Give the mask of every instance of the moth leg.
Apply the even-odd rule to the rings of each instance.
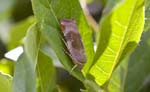
[[[76,67],[77,68],[78,65],[76,63],[71,70],[70,73],[71,75],[73,71]]]
[[[71,59],[72,60],[74,61],[72,55],[64,49],[63,48],[64,51]],[[79,66],[76,64],[75,64],[71,70],[70,74],[71,74],[73,70],[77,67]]]

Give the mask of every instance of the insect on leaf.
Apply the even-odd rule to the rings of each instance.
[[[64,44],[65,43],[67,48],[69,52],[68,53],[72,60],[73,60],[74,64],[76,64],[78,68],[79,68],[81,69],[85,63],[86,62],[86,58],[83,45],[80,34],[78,31],[77,26],[75,22],[75,20],[71,19],[63,19],[61,22],[61,28],[64,35],[64,40],[65,40]]]

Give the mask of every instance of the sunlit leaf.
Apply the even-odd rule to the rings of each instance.
[[[121,59],[122,59],[134,49],[138,43],[140,39],[144,24],[144,0],[125,0],[121,2],[117,4],[117,6],[113,8],[113,10],[102,18],[100,25],[101,25],[100,32],[100,38],[97,51],[96,52],[95,60],[97,60],[89,72],[91,76],[93,76],[95,81],[101,86],[109,79],[114,69]]]
[[[1,59],[0,62],[0,71],[4,72],[4,73],[12,75],[13,73],[14,66],[15,62],[5,59]]]

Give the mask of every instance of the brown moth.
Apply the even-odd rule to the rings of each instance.
[[[75,22],[75,20],[71,19],[63,19],[60,24],[62,32],[63,32],[65,43],[69,53],[70,58],[72,59],[74,64],[77,65],[78,68],[81,69],[82,69],[82,68],[86,61],[86,58],[83,45],[80,34],[79,34],[77,26]]]

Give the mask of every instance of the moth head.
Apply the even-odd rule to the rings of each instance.
[[[62,19],[60,22],[61,31],[64,32],[68,27],[73,26],[71,27],[76,27],[76,23],[74,19]]]

